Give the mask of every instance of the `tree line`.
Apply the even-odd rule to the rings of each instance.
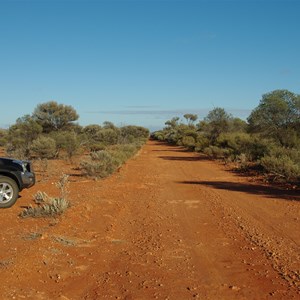
[[[246,121],[237,118],[228,113],[225,109],[218,107],[212,109],[204,119],[197,122],[198,116],[194,114],[184,114],[185,122],[181,121],[179,117],[175,117],[165,122],[165,126],[163,130],[157,131],[152,134],[152,138],[174,144],[186,147],[192,151],[202,152],[212,158],[222,158],[227,162],[232,161],[236,162],[241,169],[248,169],[252,168],[263,171],[268,174],[269,178],[277,181],[296,182],[300,182],[300,96],[287,90],[275,90],[262,96],[258,106],[252,111]]]
[[[0,129],[0,146],[4,147],[7,155],[8,156],[20,159],[45,160],[60,158],[72,159],[73,156],[78,153],[88,153],[88,158],[84,159],[80,164],[83,173],[93,177],[105,177],[109,175],[130,157],[145,143],[149,136],[149,130],[143,127],[130,125],[119,127],[110,122],[106,121],[101,125],[97,124],[93,124],[85,126],[81,126],[76,122],[79,117],[75,109],[71,106],[60,104],[54,101],[38,104],[31,115],[26,115],[17,119],[16,122],[7,129]]]

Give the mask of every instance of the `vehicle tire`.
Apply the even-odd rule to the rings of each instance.
[[[18,198],[19,192],[19,188],[16,182],[12,179],[8,177],[4,176],[0,176],[0,208],[8,208],[14,205],[16,201]]]

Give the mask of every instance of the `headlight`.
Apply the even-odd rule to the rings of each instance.
[[[14,163],[18,164],[21,168],[21,171],[24,173],[28,171],[30,171],[29,168],[29,163],[25,161],[15,160],[14,159]]]

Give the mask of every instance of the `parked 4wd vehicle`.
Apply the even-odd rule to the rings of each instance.
[[[7,158],[0,158],[0,208],[6,208],[10,207],[15,204],[18,198],[19,192],[25,188],[29,188],[35,184],[35,175],[32,169],[32,165],[29,161],[25,161]]]

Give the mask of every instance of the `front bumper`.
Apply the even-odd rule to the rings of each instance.
[[[31,172],[23,172],[21,173],[22,183],[22,189],[27,188],[29,188],[34,185],[36,180],[35,178],[35,174]]]

